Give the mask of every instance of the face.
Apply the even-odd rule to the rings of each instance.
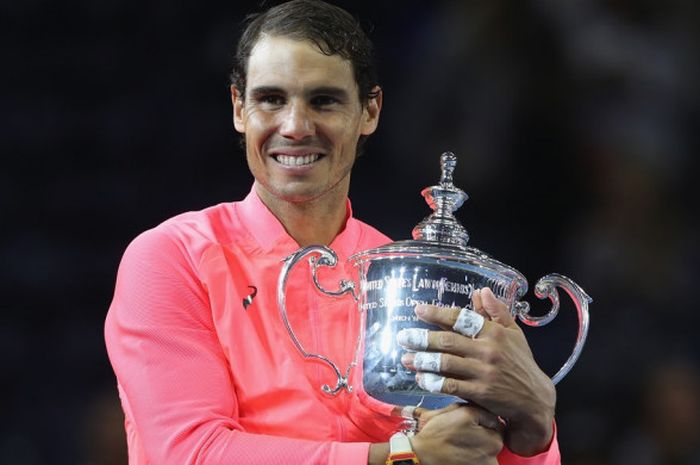
[[[248,165],[257,182],[258,192],[264,200],[273,198],[291,202],[302,202],[318,199],[332,193],[345,197],[349,188],[350,172],[355,160],[358,139],[362,135],[369,135],[376,129],[381,105],[381,97],[369,101],[364,107],[360,101],[351,63],[337,55],[325,56],[310,42],[281,37],[263,36],[253,48],[248,64],[246,93],[244,97],[233,87],[234,127],[245,136]]]

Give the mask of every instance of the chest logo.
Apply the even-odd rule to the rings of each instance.
[[[256,286],[248,286],[248,288],[252,290],[252,292],[242,300],[243,305],[244,309],[247,309],[251,305],[253,300],[257,294],[258,291]]]

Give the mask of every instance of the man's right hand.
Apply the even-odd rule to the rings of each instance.
[[[433,411],[423,411],[419,418],[419,433],[411,439],[412,447],[423,465],[442,465],[459,464],[482,465],[498,465],[496,457],[503,447],[503,425],[496,416],[478,407],[454,404],[444,409]]]

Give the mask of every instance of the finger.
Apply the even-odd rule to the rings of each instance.
[[[399,331],[396,336],[398,344],[405,349],[417,351],[439,352],[457,355],[463,357],[480,357],[484,355],[484,351],[487,347],[480,343],[479,339],[473,339],[451,331],[429,331],[422,328],[407,328]],[[486,331],[486,327],[482,332],[483,335]],[[495,324],[490,322],[486,322],[486,324]]]
[[[458,409],[460,411],[451,414],[464,415],[466,421],[468,421],[474,425],[481,426],[502,434],[505,429],[505,424],[501,418],[485,409],[473,403],[454,403],[443,409],[435,411],[429,418],[426,414],[426,421],[438,415],[453,412]]]
[[[429,323],[437,325],[444,329],[456,331],[469,337],[475,337],[482,329],[484,325],[485,319],[483,315],[468,308],[452,307],[440,307],[428,305],[417,305],[414,310],[419,319]]]
[[[497,416],[486,411],[483,411],[479,417],[479,423],[480,425],[498,432],[502,434],[505,430],[505,425],[503,421]]]
[[[453,377],[460,379],[475,379],[484,376],[484,364],[472,359],[444,353],[432,352],[417,352],[415,353],[406,353],[402,355],[401,362],[407,369],[420,372],[430,372]]]
[[[438,373],[441,371],[441,362],[442,354],[437,352],[418,352],[414,354],[405,354],[406,356],[402,356],[402,364],[405,359],[414,359],[410,362],[413,366],[413,369],[419,371],[424,371]]]
[[[476,415],[477,423],[478,425],[503,433],[505,429],[505,422],[501,418],[485,409],[474,404],[471,404],[467,406]]]
[[[487,313],[491,320],[500,324],[505,327],[510,327],[516,324],[506,304],[497,299],[490,288],[486,287],[479,292],[484,311]]]
[[[450,329],[456,320],[456,316],[461,308],[459,307],[440,307],[424,304],[419,304],[414,307],[414,311],[418,318],[423,321],[440,326],[444,329]]]
[[[425,350],[428,348],[429,340],[429,331],[424,328],[406,328],[397,332],[396,337],[398,344],[407,349],[412,350]]]
[[[434,373],[424,372],[426,373],[420,372],[416,374],[416,382],[418,386],[427,391],[433,393],[441,393],[446,377]]]
[[[445,377],[440,374],[425,372],[417,372],[415,377],[417,386],[431,393],[441,393],[457,397],[465,400],[472,399],[479,386],[479,380],[471,381]]]
[[[488,314],[484,311],[481,295],[481,290],[477,289],[472,292],[472,308],[473,310],[486,318],[490,318]]]
[[[465,336],[474,338],[479,334],[483,327],[485,322],[485,317],[476,312],[467,308],[462,308],[459,312],[455,322],[451,329]]]
[[[457,403],[453,403],[444,408],[433,410],[420,407],[416,408],[415,412],[418,422],[418,430],[422,429],[424,425],[430,421],[433,418],[444,413],[449,412],[458,408],[465,404]]]

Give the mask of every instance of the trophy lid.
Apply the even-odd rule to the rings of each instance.
[[[453,174],[458,158],[451,152],[444,152],[441,157],[441,177],[440,184],[423,189],[421,193],[433,211],[433,213],[420,222],[413,230],[412,235],[415,240],[420,240],[466,247],[469,240],[469,235],[467,231],[455,217],[453,213],[468,199],[468,195],[453,184]]]
[[[518,298],[524,295],[528,288],[527,280],[519,271],[495,259],[478,249],[468,246],[469,234],[462,224],[454,217],[454,212],[468,199],[468,195],[453,184],[453,174],[458,158],[451,152],[444,152],[441,157],[441,177],[440,184],[423,189],[421,193],[433,212],[420,222],[412,231],[413,240],[398,241],[376,248],[360,252],[349,258],[357,265],[364,262],[405,257],[420,257],[437,259],[446,264],[450,262],[460,263],[487,275],[503,277],[516,284]]]

